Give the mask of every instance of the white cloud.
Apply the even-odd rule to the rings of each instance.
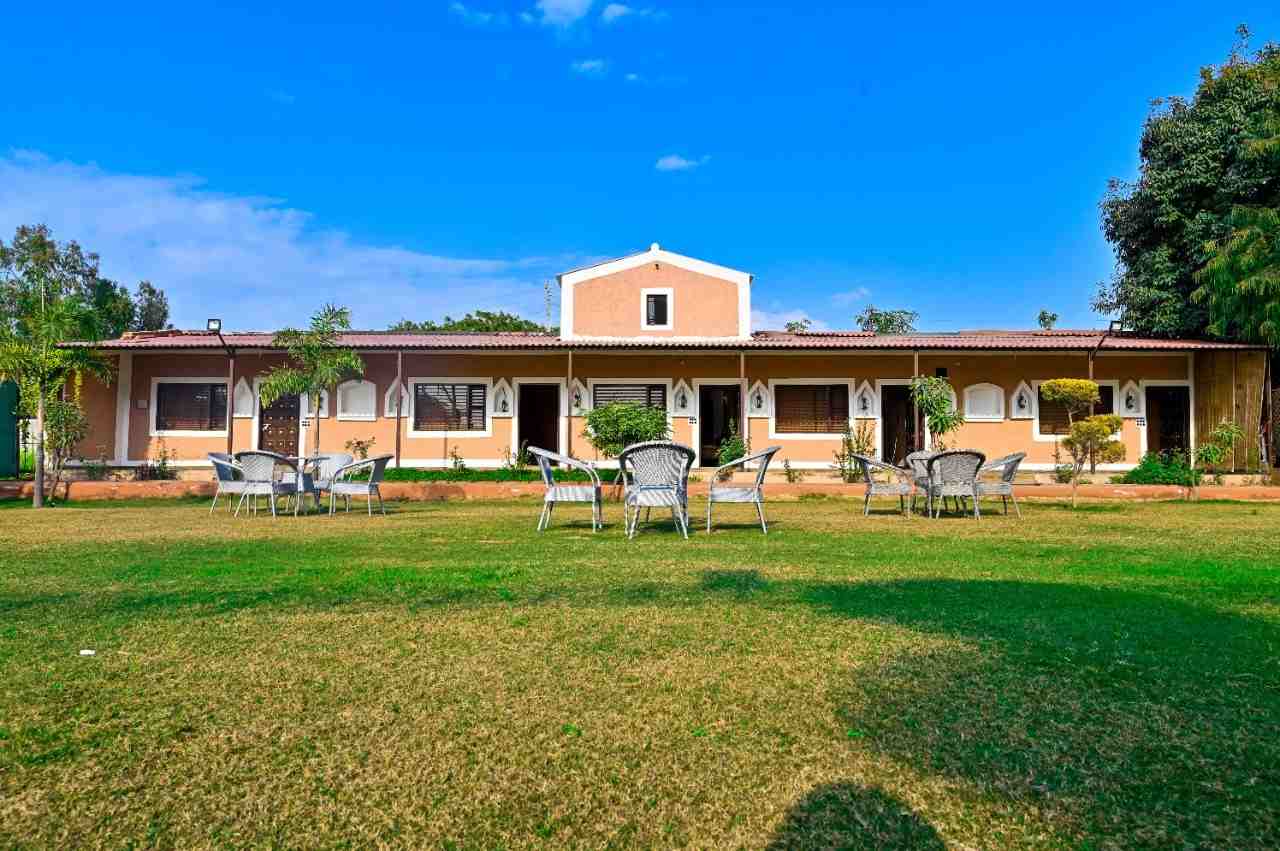
[[[288,207],[276,199],[218,193],[207,188],[199,178],[175,176],[156,177],[108,172],[97,165],[55,161],[37,153],[17,151],[0,157],[0,237],[8,241],[19,224],[47,223],[59,241],[73,240],[100,254],[103,274],[129,286],[146,278],[168,293],[175,326],[203,328],[206,317],[221,317],[230,330],[270,329],[303,323],[326,300],[350,307],[357,327],[382,328],[401,318],[426,319],[478,309],[510,309],[534,319],[543,318],[543,281],[577,264],[574,256],[503,259],[450,257],[359,241],[343,231],[318,226],[307,212]]]
[[[584,75],[598,75],[604,73],[607,67],[607,62],[603,59],[587,59],[576,61],[571,63],[570,67],[573,72]]]
[[[858,303],[867,299],[871,293],[867,287],[860,286],[850,290],[834,293],[831,297],[831,302],[838,306],[846,306]]]
[[[523,13],[521,18],[527,21],[534,20],[546,25],[561,28],[567,28],[588,14],[593,4],[593,0],[538,0],[535,4],[536,14],[530,13]]]
[[[805,311],[800,309],[784,310],[752,310],[752,330],[784,330],[787,322],[806,320],[810,321],[809,330],[818,331],[831,330],[826,322],[814,319]]]
[[[449,4],[450,11],[469,25],[480,27],[489,26],[506,26],[509,22],[508,15],[504,12],[489,12],[473,8],[456,1]]]
[[[709,162],[711,156],[707,155],[698,158],[690,159],[677,154],[671,154],[659,158],[655,164],[655,168],[659,171],[683,171],[692,170]]]
[[[625,18],[645,18],[662,19],[666,18],[666,14],[653,8],[639,8],[615,2],[607,4],[601,12],[600,17],[601,21],[606,24],[615,23]]]
[[[632,72],[626,74],[624,78],[628,82],[642,82],[643,78],[640,74]]]

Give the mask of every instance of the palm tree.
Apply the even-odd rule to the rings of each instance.
[[[314,426],[314,452],[318,454],[320,449],[319,397],[322,392],[334,393],[338,384],[347,379],[365,374],[363,361],[353,349],[337,346],[341,334],[350,330],[350,310],[327,304],[313,316],[309,330],[285,329],[274,335],[273,345],[286,349],[290,365],[274,367],[265,374],[260,385],[259,393],[262,405],[269,406],[281,397],[306,394],[309,400]]]

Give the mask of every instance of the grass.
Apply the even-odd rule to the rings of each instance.
[[[611,527],[596,536],[572,508],[544,535],[533,532],[536,502],[411,504],[380,517],[233,520],[190,503],[72,505],[37,513],[11,505],[0,514],[0,846],[263,846],[941,848],[1276,847],[1280,836],[1280,506],[1216,503],[1029,505],[1026,519],[907,521],[888,513],[863,520],[849,501],[823,500],[773,504],[768,538],[748,524],[750,507],[723,511],[729,524],[685,542],[663,523],[626,542],[610,505]]]

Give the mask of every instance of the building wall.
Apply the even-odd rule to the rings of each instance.
[[[621,337],[733,337],[739,334],[739,286],[733,282],[695,272],[665,263],[649,263],[641,266],[573,284],[574,309],[572,333],[579,336],[596,337],[610,336]],[[672,329],[656,330],[642,324],[642,291],[648,288],[668,288],[673,290],[670,303]]]
[[[400,425],[401,458],[404,466],[447,466],[452,451],[474,467],[494,466],[509,457],[518,418],[492,415],[493,391],[502,380],[514,388],[518,379],[539,379],[569,387],[567,354],[514,353],[492,354],[405,353],[402,360],[406,387],[412,379],[477,379],[489,385],[486,434],[416,435],[411,426],[411,388]],[[952,446],[977,448],[992,457],[1025,450],[1028,464],[1045,468],[1053,463],[1054,440],[1035,438],[1033,419],[1010,419],[1011,397],[1018,385],[1060,377],[1087,377],[1089,368],[1086,354],[921,353],[920,374],[931,375],[944,368],[962,406],[965,387],[980,383],[997,384],[1005,392],[1005,419],[997,422],[968,422],[948,441]],[[874,390],[878,380],[908,380],[915,370],[911,353],[832,354],[828,353],[748,353],[745,359],[745,388],[788,381],[816,380],[849,383],[851,404],[864,382]],[[598,380],[655,379],[696,389],[697,382],[739,384],[739,353],[576,353],[572,375],[587,389]],[[158,457],[162,439],[151,434],[153,379],[169,377],[202,377],[225,381],[229,361],[221,354],[134,354],[128,403],[128,461],[135,463]],[[319,421],[322,450],[342,451],[347,440],[374,438],[373,455],[396,451],[396,420],[385,415],[384,401],[397,373],[395,353],[365,352],[366,378],[375,384],[375,420],[349,421],[338,416],[336,395]],[[1122,388],[1128,381],[1189,381],[1191,360],[1187,355],[1121,355],[1107,353],[1095,358],[1094,377]],[[800,468],[826,468],[840,445],[839,436],[771,437],[771,419],[751,416],[748,421],[752,447],[782,446],[778,464],[785,458]],[[93,429],[84,454],[94,458],[100,443],[113,455],[117,387],[87,383],[83,390]],[[206,435],[163,438],[163,446],[179,463],[200,464],[207,452],[227,449],[225,432]],[[283,358],[273,354],[240,354],[236,361],[235,384],[242,378],[249,384]],[[585,418],[580,415],[567,419],[563,445],[581,458],[601,461],[583,436]],[[1136,463],[1143,450],[1145,430],[1134,417],[1125,419],[1122,436],[1127,452],[1126,465]],[[238,451],[256,446],[253,417],[234,417],[233,448]],[[687,415],[671,416],[673,439],[696,447],[698,425]],[[304,449],[310,451],[314,425],[304,429]],[[879,433],[879,419],[867,419]]]

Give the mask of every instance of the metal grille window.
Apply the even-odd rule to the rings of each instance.
[[[779,433],[814,433],[833,434],[843,432],[847,426],[849,413],[848,386],[844,384],[826,385],[778,385],[775,390],[775,430]]]
[[[1040,435],[1069,435],[1069,422],[1067,408],[1060,403],[1049,402],[1045,399],[1042,390],[1038,392],[1039,431]],[[1115,413],[1114,388],[1108,385],[1099,385],[1100,402],[1094,406],[1094,414],[1108,414]],[[1090,415],[1086,410],[1077,416],[1082,417]]]
[[[652,326],[664,326],[668,324],[668,296],[664,294],[647,294],[646,299],[646,324]]]
[[[224,431],[226,427],[227,405],[227,386],[221,383],[161,382],[156,384],[156,398],[155,425],[157,431]]]
[[[662,384],[607,384],[605,385],[595,385],[593,389],[593,407],[599,407],[611,403],[623,402],[634,403],[664,410],[667,406],[666,397],[666,386]]]
[[[414,397],[413,428],[417,431],[483,431],[486,427],[486,386],[482,384],[428,384],[420,383],[414,385]]]

